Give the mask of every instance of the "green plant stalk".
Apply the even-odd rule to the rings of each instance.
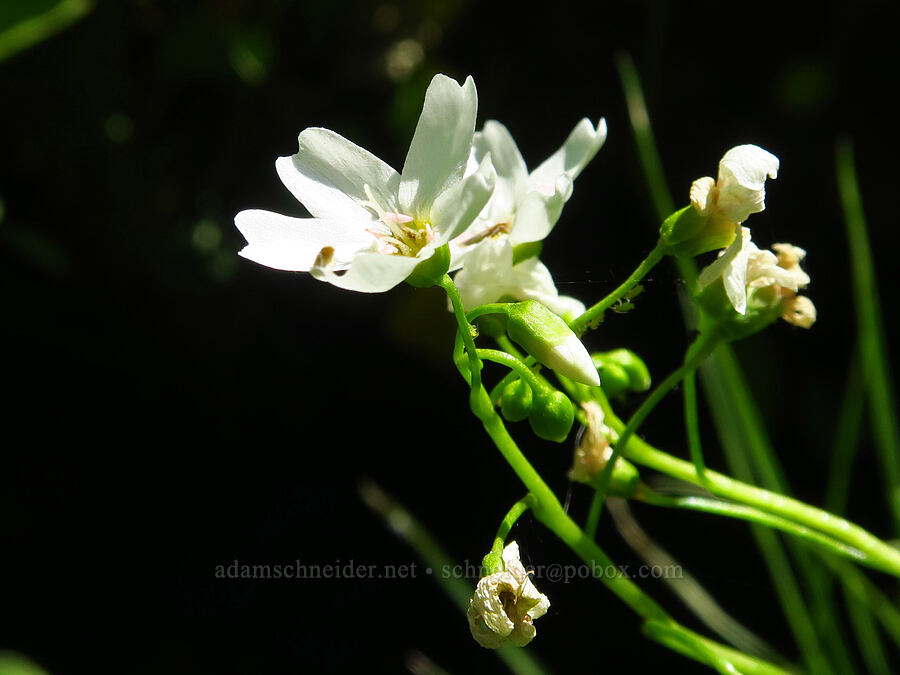
[[[855,562],[864,561],[864,555],[859,551],[820,532],[753,507],[720,500],[696,496],[685,496],[673,497],[659,494],[649,490],[639,490],[633,498],[655,506],[683,509],[730,517],[755,523],[790,534],[801,539],[817,545],[829,552],[849,559]]]
[[[563,508],[556,496],[523,454],[508,432],[480,381],[480,361],[475,347],[470,325],[463,310],[459,294],[449,276],[445,275],[440,285],[448,293],[458,324],[458,330],[468,354],[470,369],[470,407],[504,458],[532,497],[532,511],[537,519],[578,555],[594,571],[615,569],[612,561],[598,545],[582,531]],[[601,582],[630,608],[642,618],[670,626],[674,630],[698,640],[702,639],[680,626],[648,595],[623,574],[596,574]],[[750,656],[741,655],[745,673],[785,673],[782,669]],[[694,652],[694,658],[711,665],[703,650],[710,649],[719,657],[724,653],[737,653],[724,646],[703,638],[703,647]]]
[[[433,576],[443,590],[463,613],[467,611],[474,589],[465,579],[442,572],[452,568],[455,564],[437,541],[413,515],[375,483],[371,481],[362,481],[359,486],[359,494],[366,505],[381,517],[399,537],[409,544],[418,555],[434,572]],[[496,650],[497,655],[514,675],[548,675],[549,671],[544,667],[531,651],[510,646]]]
[[[702,441],[700,432],[696,381],[696,375],[694,371],[686,375],[683,385],[683,395],[685,426],[690,455],[698,475],[705,488],[707,484],[706,465],[702,448]]]
[[[570,326],[575,334],[580,337],[586,330],[596,328],[603,319],[604,313],[612,306],[619,301],[641,281],[667,254],[668,248],[662,241],[658,241],[655,247],[623,283],[607,296],[589,308],[572,322]]]
[[[857,588],[855,593],[850,587],[854,580],[847,580],[842,585],[845,600],[852,627],[864,662],[868,673],[875,675],[888,675],[892,672],[879,634],[879,630],[866,601],[861,599],[865,597],[865,593],[861,588]]]
[[[838,190],[843,211],[849,245],[857,319],[857,329],[864,382],[868,392],[870,419],[880,459],[887,497],[895,528],[895,534],[900,534],[900,433],[895,412],[897,408],[890,376],[891,370],[887,355],[886,342],[872,255],[855,167],[852,147],[849,141],[838,142],[836,150],[836,163]]]
[[[479,359],[490,361],[507,366],[519,377],[529,385],[533,391],[538,391],[543,389],[547,386],[524,362],[512,355],[504,351],[478,348],[476,351]]]
[[[518,520],[531,506],[533,501],[530,494],[515,503],[504,517],[497,531],[492,548],[492,553],[501,553],[506,544],[506,541],[512,528]]]
[[[825,499],[825,507],[832,512],[843,515],[846,509],[853,463],[858,447],[864,409],[865,394],[862,377],[858,367],[858,347],[854,349],[855,357],[852,359],[841,405],[838,414]]]
[[[612,447],[612,452],[597,483],[585,529],[588,536],[594,539],[602,509],[602,505],[606,496],[615,463],[643,421],[667,393],[697,368],[715,347],[718,339],[713,333],[701,334],[688,350],[685,359],[685,363],[664,379],[642,403],[629,420]]]
[[[857,550],[864,556],[859,562],[893,575],[900,577],[900,551],[851,522],[800,501],[741,482],[711,470],[707,471],[708,484],[704,484],[693,464],[675,457],[653,447],[639,438],[632,437],[626,446],[624,456],[628,459],[668,475],[708,489],[715,495],[742,504],[751,506],[827,535],[849,548]],[[615,430],[625,427],[610,409],[606,417],[607,423]]]
[[[92,0],[63,0],[45,12],[28,18],[0,32],[0,62],[33,45],[46,40],[75,22],[90,12],[94,4]]]

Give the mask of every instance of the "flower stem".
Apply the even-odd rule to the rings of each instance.
[[[881,540],[862,528],[845,519],[800,501],[741,482],[711,470],[705,472],[708,480],[705,486],[694,465],[655,448],[638,438],[632,437],[628,442],[624,454],[629,460],[693,484],[706,487],[716,496],[753,507],[823,533],[846,546],[859,551],[864,556],[857,561],[900,578],[900,551]],[[605,405],[606,422],[614,429],[623,428],[623,424]]]
[[[694,372],[715,347],[718,341],[714,333],[701,333],[688,350],[684,364],[668,376],[643,402],[629,420],[612,448],[612,452],[597,483],[585,529],[588,536],[594,538],[602,510],[602,505],[606,496],[615,463],[643,421],[668,392],[686,377]]]
[[[467,351],[472,374],[469,379],[471,408],[502,455],[529,492],[534,516],[589,565],[594,575],[635,612],[644,619],[669,628],[670,633],[678,634],[680,643],[686,646],[684,653],[701,662],[718,667],[720,660],[740,662],[742,672],[749,674],[785,673],[786,671],[760,660],[752,658],[692,633],[675,622],[663,608],[626,576],[618,571],[611,560],[592,538],[587,536],[569,516],[554,493],[520,450],[490,400],[480,380],[481,363],[472,338],[471,327],[463,311],[458,292],[449,276],[445,276],[440,285],[448,293],[458,324],[458,331]]]
[[[660,240],[655,247],[625,281],[611,293],[591,307],[573,321],[571,325],[572,330],[580,337],[586,330],[595,328],[603,319],[604,313],[637,285],[668,252],[668,247]]]
[[[499,527],[493,543],[491,554],[501,555],[506,543],[507,538],[512,528],[520,517],[532,506],[533,500],[530,494],[519,500],[513,505],[505,516]]]

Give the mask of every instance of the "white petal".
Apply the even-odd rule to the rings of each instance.
[[[387,291],[405,280],[413,270],[425,258],[421,258],[375,253],[361,253],[354,258],[344,274],[337,274],[327,269],[313,267],[309,270],[316,278],[346,290],[374,293]]]
[[[499,301],[504,295],[512,295],[517,291],[516,279],[513,269],[513,250],[507,236],[486,238],[465,256],[463,268],[455,275],[454,280],[459,290],[464,307],[467,311],[482,304]]]
[[[742,226],[740,236],[736,236],[732,243],[716,260],[701,271],[698,277],[698,283],[701,288],[721,277],[728,297],[735,309],[741,314],[746,314],[747,298],[746,292],[747,268],[750,254],[758,249],[750,239],[750,230]]]
[[[705,177],[695,180],[692,184],[690,190],[690,201],[695,210],[701,215],[706,215],[708,212],[710,195],[716,183],[714,179],[710,177]]]
[[[485,123],[482,131],[475,134],[473,145],[473,153],[479,162],[489,153],[498,175],[515,183],[527,180],[527,167],[516,144],[507,128],[502,124],[494,120],[490,120]]]
[[[543,240],[552,230],[559,218],[565,203],[571,194],[572,188],[571,180],[567,175],[563,174],[557,177],[556,183],[549,192],[530,191],[520,198],[510,235],[513,245]]]
[[[549,270],[538,258],[534,256],[512,267],[516,277],[517,292],[515,296],[519,300],[531,299],[539,301],[555,313],[564,319],[575,318],[584,312],[586,308],[583,303],[574,298],[567,296],[560,296]]]
[[[296,218],[261,210],[245,210],[235,215],[235,224],[249,244],[239,254],[255,262],[272,268],[291,271],[308,271],[323,247],[330,246],[334,249],[334,258],[339,264],[349,261],[359,251],[372,246],[376,239],[365,230],[365,221],[358,223],[341,220],[329,220],[313,218]]]
[[[366,185],[384,212],[398,209],[397,194],[400,176],[394,169],[372,154],[331,130],[319,128],[308,128],[298,136],[299,152],[291,157],[281,157],[276,162],[276,169],[281,180],[296,198],[303,203],[313,216],[324,218],[373,218],[373,212],[362,204],[368,201]]]
[[[438,245],[442,245],[462,232],[470,226],[485,206],[490,198],[495,186],[496,174],[490,156],[486,156],[482,161],[477,171],[443,192],[436,199],[430,213],[430,223],[438,234]]]
[[[473,79],[469,76],[462,87],[451,78],[438,74],[433,79],[427,90],[423,107],[403,168],[399,191],[401,212],[424,220],[440,191],[462,178],[472,142],[477,108],[477,95]]]
[[[549,367],[566,377],[581,383],[597,386],[601,384],[597,369],[594,365],[590,355],[580,340],[573,334],[564,341],[552,347],[549,353],[542,357]]]
[[[530,174],[530,181],[532,185],[543,184],[554,186],[559,176],[565,173],[571,181],[576,178],[587,164],[596,154],[605,142],[607,133],[607,126],[604,118],[599,121],[596,130],[589,119],[584,118],[577,124],[561,148]]]
[[[765,207],[765,182],[767,177],[776,178],[779,165],[779,159],[756,145],[742,145],[731,149],[724,155],[719,164],[717,207],[729,222],[739,223],[744,221],[750,214],[762,211]]]

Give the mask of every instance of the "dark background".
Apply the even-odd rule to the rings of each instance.
[[[833,166],[835,138],[847,134],[855,144],[889,336],[898,329],[892,281],[897,247],[896,177],[898,97],[892,65],[900,7],[888,2],[751,4],[642,2],[526,5],[504,1],[154,2],[104,2],[73,28],[0,64],[0,283],[4,387],[1,516],[0,646],[28,653],[55,675],[86,672],[159,673],[401,672],[407,654],[417,649],[451,672],[494,672],[500,663],[470,640],[465,622],[431,579],[328,582],[216,580],[215,565],[242,563],[409,564],[417,556],[361,505],[355,489],[360,477],[375,478],[426,523],[455,559],[477,562],[487,550],[499,520],[522,490],[467,410],[465,391],[449,360],[453,326],[439,291],[400,287],[380,296],[350,294],[299,275],[264,269],[235,256],[243,244],[231,221],[245,207],[304,214],[274,174],[274,159],[296,151],[296,134],[307,126],[328,126],[400,167],[431,75],[474,76],[479,92],[479,124],[493,117],[507,124],[532,168],[556,149],[580,117],[607,117],[610,140],[583,174],[543,256],[565,293],[593,302],[631,271],[652,245],[656,218],[639,167],[613,57],[630,51],[642,76],[670,187],[683,205],[692,179],[715,174],[719,157],[734,144],[757,143],[782,159],[780,178],[768,184],[767,211],[751,218],[758,244],[788,240],[806,248],[819,321],[809,333],[780,323],[738,347],[796,494],[821,504],[855,328],[848,268]],[[642,523],[737,616],[791,657],[796,656],[765,571],[744,524],[637,508]],[[596,582],[541,583],[553,604],[531,649],[558,672],[659,667],[694,673],[699,667],[641,638],[638,619]],[[685,345],[674,272],[665,264],[653,272],[635,312],[612,318],[586,341],[592,350],[628,346],[643,355],[657,380],[674,367]],[[856,466],[849,515],[877,533],[889,533],[876,464],[867,438]],[[526,515],[514,533],[530,564],[575,563],[573,555]],[[562,496],[572,447],[539,443],[514,424],[526,452]],[[644,431],[650,441],[686,457],[677,396],[651,416]],[[606,522],[600,542],[618,562],[639,563]],[[661,584],[646,583],[648,589],[690,626],[698,626]],[[583,518],[589,495],[576,488],[570,510]],[[712,434],[706,434],[709,464],[725,467]]]

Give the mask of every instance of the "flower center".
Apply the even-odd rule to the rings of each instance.
[[[430,223],[417,220],[411,216],[394,211],[384,210],[375,199],[369,185],[365,185],[364,189],[368,199],[365,206],[374,212],[379,218],[379,224],[383,227],[367,230],[378,239],[380,243],[379,252],[388,255],[401,255],[411,257],[415,257],[427,246],[437,241],[437,235]]]

